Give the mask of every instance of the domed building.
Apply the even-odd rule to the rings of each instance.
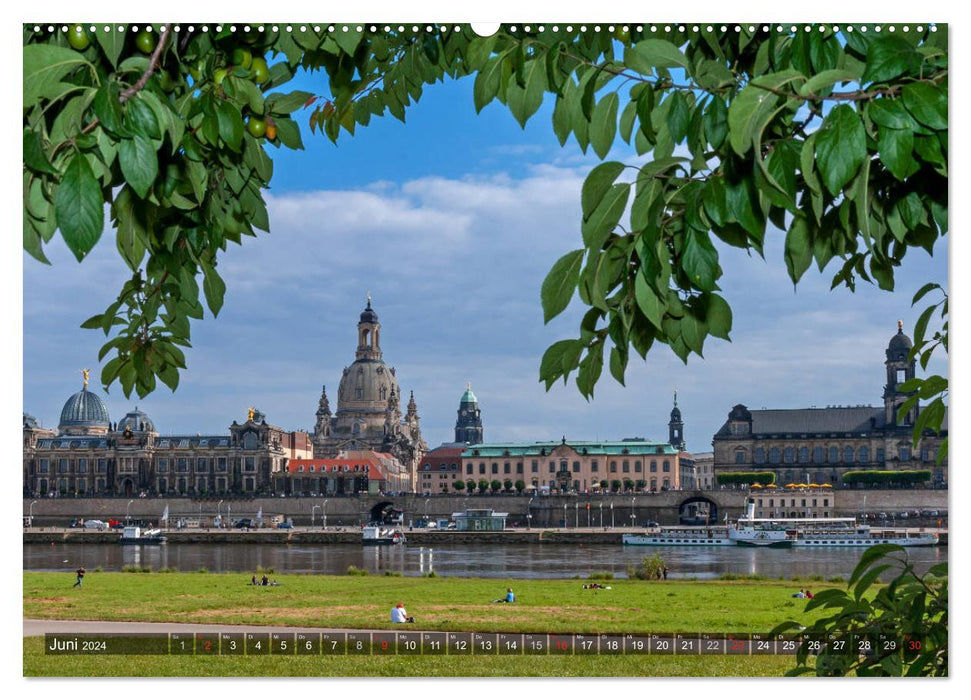
[[[187,496],[200,497],[228,494],[255,495],[273,493],[273,476],[284,472],[288,460],[310,457],[311,452],[309,434],[301,431],[288,431],[268,423],[264,415],[256,409],[249,409],[244,423],[233,422],[227,433],[220,435],[189,434],[160,435],[153,420],[137,406],[115,424],[110,423],[107,408],[101,398],[87,389],[86,371],[84,387],[65,402],[57,431],[42,428],[36,418],[24,412],[23,484],[25,497],[54,497],[72,495],[125,496]]]
[[[842,484],[844,475],[851,472],[868,471],[917,470],[931,472],[930,485],[941,487],[947,484],[947,458],[937,465],[936,458],[942,439],[947,436],[947,416],[945,412],[941,436],[926,430],[917,445],[913,445],[913,429],[921,408],[918,401],[903,417],[898,416],[898,408],[914,394],[900,389],[904,382],[915,377],[915,361],[909,357],[913,344],[903,330],[903,322],[898,322],[897,332],[889,340],[885,353],[886,382],[883,388],[883,405],[828,406],[821,408],[751,410],[740,403],[732,408],[726,422],[713,437],[715,475],[725,472],[775,472],[775,483],[784,485],[788,483]]]
[[[414,474],[421,457],[427,450],[427,445],[421,435],[419,418],[413,392],[410,397],[404,418],[401,411],[401,391],[394,366],[390,367],[384,362],[380,342],[381,326],[369,295],[366,307],[360,316],[357,328],[357,345],[354,362],[343,370],[338,389],[336,414],[332,415],[325,385],[319,401],[313,440],[315,458],[332,458],[341,452],[367,450],[391,454]]]
[[[72,395],[66,402],[62,410],[58,427],[59,432],[64,435],[105,435],[110,428],[109,415],[106,405],[100,397],[87,390],[89,372],[85,370],[82,390]]]

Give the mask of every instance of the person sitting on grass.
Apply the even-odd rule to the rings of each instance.
[[[414,617],[409,617],[402,602],[398,602],[395,607],[391,611],[391,623],[414,623],[415,621]]]
[[[515,603],[515,596],[511,588],[507,588],[505,598],[494,600],[493,603]]]

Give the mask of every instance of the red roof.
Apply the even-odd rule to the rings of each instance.
[[[360,477],[366,476],[370,479],[382,480],[387,479],[395,461],[391,455],[371,452],[367,453],[360,452],[342,457],[325,459],[293,459],[288,461],[286,470],[288,474]]]

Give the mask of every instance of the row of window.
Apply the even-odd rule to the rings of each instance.
[[[758,507],[763,507],[763,501],[767,499],[768,507],[775,507],[776,503],[774,498],[765,499],[759,498],[758,501]],[[811,506],[816,508],[818,499],[816,498],[809,499],[801,498],[801,507],[807,507],[807,500],[811,500]],[[785,507],[786,498],[778,498],[778,507]],[[790,498],[789,507],[796,507],[796,498]],[[823,498],[823,506],[829,507],[829,498]]]
[[[89,467],[93,467],[96,473],[106,473],[108,460],[104,458],[93,459],[81,458],[74,460],[64,458],[56,460],[56,467],[57,473],[65,474],[70,473],[83,474],[88,472]],[[191,463],[189,458],[181,457],[176,459],[159,458],[156,464],[156,471],[162,473],[166,472],[172,469],[177,472],[188,472]],[[195,465],[197,472],[207,472],[212,470],[223,472],[227,471],[227,457],[217,458],[197,458]],[[117,471],[123,473],[134,473],[137,469],[137,458],[120,458],[117,462]],[[38,473],[45,474],[51,472],[51,460],[43,458],[38,461]],[[255,457],[243,457],[243,470],[248,471],[255,471],[256,467]]]
[[[620,464],[620,473],[631,473],[631,463],[627,460],[623,460]],[[565,460],[560,460],[559,465],[559,471],[564,472],[571,471],[571,464]],[[669,460],[664,460],[661,464],[661,472],[671,473],[671,465]],[[641,460],[633,462],[633,473],[643,473]],[[618,461],[609,461],[609,473],[618,473]],[[590,462],[590,472],[599,473],[599,463],[596,459]],[[657,460],[651,460],[648,470],[653,473],[658,473],[658,466]],[[502,473],[507,474],[513,473],[511,462],[504,462]],[[554,460],[548,463],[548,473],[557,473],[557,464]],[[539,461],[534,459],[531,463],[531,473],[539,473]],[[572,472],[577,473],[581,472],[581,461],[573,461],[572,466]],[[479,462],[478,474],[487,474],[487,466],[485,462]],[[475,474],[473,462],[466,462],[466,474]],[[524,470],[522,461],[515,464],[515,473],[522,474]],[[500,474],[498,463],[494,462],[491,465],[491,474]]]
[[[820,446],[813,447],[811,455],[809,448],[804,446],[797,449],[793,447],[780,448],[774,447],[767,449],[760,447],[754,449],[753,460],[755,464],[790,464],[794,463],[807,464],[811,463],[818,464],[865,464],[871,461],[870,449],[866,445],[855,449],[850,445],[841,449],[833,445],[827,449]],[[737,448],[735,452],[735,464],[743,464],[748,462],[748,451],[744,448]],[[901,446],[898,451],[899,460],[907,461],[911,460],[911,449]],[[875,461],[881,463],[885,461],[885,450],[877,447]],[[922,451],[922,459],[927,462],[934,458],[932,452],[925,447]]]

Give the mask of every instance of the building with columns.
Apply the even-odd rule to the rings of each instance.
[[[946,413],[941,436],[926,430],[917,445],[913,445],[913,429],[920,407],[918,402],[904,417],[898,417],[898,408],[913,395],[900,389],[902,383],[915,377],[915,360],[910,358],[912,342],[898,321],[898,329],[889,342],[884,354],[885,383],[882,406],[831,406],[820,408],[751,410],[741,404],[733,406],[726,421],[713,438],[715,475],[725,472],[770,471],[775,472],[777,484],[797,483],[840,484],[846,472],[864,470],[926,470],[932,473],[931,486],[947,485],[947,459],[939,465],[935,462],[942,439],[947,436],[947,418]]]

